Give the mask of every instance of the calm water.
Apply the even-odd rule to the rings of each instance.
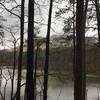
[[[61,80],[59,80],[59,79],[55,77],[51,77],[49,80],[48,96],[48,100],[73,100],[73,86],[72,82],[70,82],[66,80],[67,81]],[[99,94],[98,94],[100,91],[99,86],[100,88],[99,84],[87,84],[87,100],[98,100],[99,96]],[[9,72],[7,70],[3,70],[3,77],[1,90],[3,94],[4,90],[5,85],[6,86],[6,100],[10,100],[10,99],[11,83],[9,75]],[[42,97],[42,92],[41,92],[43,87],[42,84],[42,78],[38,78],[37,81],[38,81],[37,84],[37,88],[38,94],[37,92],[38,97],[37,95],[37,100],[42,100],[41,95]],[[17,74],[15,75],[14,86],[14,93],[16,90]],[[22,82],[23,84],[25,81],[25,71],[23,71]],[[22,95],[22,100],[23,100],[24,91],[24,87],[23,86],[21,91]],[[4,84],[6,84],[7,81],[7,86]],[[16,74],[17,72],[16,70]],[[11,73],[11,70],[10,71]]]

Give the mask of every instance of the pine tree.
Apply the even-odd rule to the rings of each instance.
[[[74,76],[74,100],[85,100],[86,96],[85,98],[86,92],[86,78],[85,63],[85,27],[86,17],[83,17],[87,15],[86,14],[85,9],[87,9],[87,5],[85,8],[84,5],[84,0],[77,0],[76,15],[76,44],[75,57],[75,61]]]
[[[49,60],[49,49],[50,35],[50,30],[51,24],[52,12],[53,0],[50,0],[50,6],[49,10],[48,23],[47,35],[46,40],[46,49],[45,60],[44,73],[44,85],[43,96],[43,100],[47,100],[47,96],[48,82],[48,74]]]
[[[31,100],[29,99],[34,100],[34,89],[33,76],[34,62],[34,40],[33,42],[34,38],[34,0],[29,0],[28,9],[28,37],[27,41],[28,39],[27,43],[28,41],[27,46],[27,69],[26,84],[26,100]]]
[[[21,77],[22,63],[23,49],[23,45],[24,31],[24,6],[25,0],[21,0],[21,11],[20,24],[20,38],[21,36],[20,45],[19,60],[18,58],[19,62],[18,60],[18,76],[17,89],[17,93],[16,100],[20,100],[20,93],[21,95],[20,91],[21,81]]]

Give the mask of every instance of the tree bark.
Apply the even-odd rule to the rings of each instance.
[[[20,43],[20,48],[19,57],[18,61],[19,59],[18,64],[18,76],[17,89],[17,93],[16,100],[20,100],[20,91],[21,81],[21,77],[22,63],[23,49],[23,45],[24,31],[24,6],[25,0],[21,0],[21,12],[20,25],[20,31],[21,29],[20,34],[21,38]]]
[[[34,62],[34,0],[29,0],[28,9],[28,37],[27,41],[28,39],[27,48],[27,70],[26,85],[26,99],[28,100],[32,99],[30,100],[34,100],[34,87],[33,76]]]
[[[47,100],[47,95],[48,81],[48,74],[49,60],[49,48],[50,36],[50,32],[51,22],[52,14],[53,0],[50,0],[50,6],[49,11],[48,24],[47,34],[46,41],[46,49],[45,60],[44,73],[44,82],[43,86],[44,84],[43,95],[43,100]]]
[[[86,96],[85,98],[86,92],[86,78],[85,63],[85,27],[86,17],[83,16],[86,16],[85,11],[84,4],[84,0],[77,0],[76,15],[76,45],[75,58],[76,60],[75,61],[74,76],[74,100],[85,100]]]

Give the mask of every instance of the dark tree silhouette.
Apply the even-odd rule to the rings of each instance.
[[[85,57],[86,59],[85,54],[86,56],[85,45],[85,30],[86,24],[87,14],[88,4],[88,0],[85,0],[84,12],[82,13],[84,14],[83,21],[82,34],[82,61],[83,59],[82,63],[83,61],[82,65],[83,63],[82,70],[82,76],[83,80],[82,78],[83,82],[82,86],[83,88],[82,87],[83,90],[83,100],[87,99],[86,98],[86,67],[85,63],[86,65],[85,59],[86,61]]]
[[[20,25],[20,37],[21,35],[20,39],[21,37],[20,44],[20,49],[19,56],[18,61],[19,59],[18,64],[18,76],[17,89],[17,93],[16,100],[20,100],[20,93],[21,79],[21,75],[22,63],[23,49],[23,45],[24,31],[24,6],[25,0],[21,0],[21,12]]]
[[[38,56],[40,47],[43,43],[44,41],[45,40],[41,39],[39,41],[37,37],[35,40],[36,51],[35,49],[35,58],[34,62],[35,66],[34,71],[34,100],[36,100],[36,93],[37,95],[36,91],[37,93],[36,88],[36,81],[37,77],[35,76],[37,76],[37,72],[38,62]]]
[[[16,42],[18,41],[14,40],[14,54],[13,58],[14,60],[13,64],[14,64],[12,77],[11,82],[11,100],[13,100],[13,96],[14,86],[14,78],[15,74],[16,62]]]
[[[85,100],[86,90],[86,75],[85,71],[86,73],[85,68],[85,27],[86,17],[83,16],[86,16],[87,6],[87,0],[85,3],[85,7],[84,4],[84,0],[77,0],[76,15],[76,48],[75,52],[76,52],[75,56],[76,60],[75,61],[74,76],[74,100]]]
[[[46,49],[45,60],[44,73],[44,82],[43,86],[44,84],[43,95],[43,100],[47,100],[47,95],[48,81],[48,74],[49,60],[49,49],[50,35],[50,28],[51,24],[52,12],[53,0],[50,0],[50,6],[49,10],[48,23],[47,35],[46,40]]]
[[[27,48],[27,69],[26,84],[26,99],[28,100],[32,99],[30,100],[34,100],[34,94],[33,96],[34,92],[34,88],[33,77],[34,61],[33,63],[34,59],[34,40],[33,42],[34,38],[34,0],[29,0],[28,9],[28,37],[27,41],[28,39]]]

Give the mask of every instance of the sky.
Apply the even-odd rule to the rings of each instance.
[[[19,29],[20,27],[20,22],[19,18],[16,18],[18,17],[12,15],[8,12],[5,9],[3,12],[3,8],[5,8],[0,5],[1,9],[0,7],[0,12],[4,19],[6,19],[6,21],[1,21],[1,25],[2,23],[4,27],[4,33],[5,39],[4,43],[10,46],[11,46],[11,42],[7,43],[9,42],[5,40],[12,40],[13,42],[13,39],[11,33],[11,32],[15,34],[14,35],[16,39],[20,37],[20,33],[19,35],[20,31]],[[49,0],[36,0],[36,2],[38,2],[40,6],[36,5],[35,8],[35,20],[36,22],[40,22],[41,20],[42,25],[40,24],[36,25],[38,24],[35,24],[36,27],[40,27],[40,31],[39,36],[41,36],[45,37],[47,32],[47,26],[48,16],[49,4]],[[55,18],[55,11],[57,11],[57,5],[54,5],[53,9],[52,18],[51,34],[52,35],[58,33],[56,34],[61,34],[62,32],[63,25],[63,21],[55,19],[54,16]],[[7,2],[4,4],[7,9],[11,9],[13,7],[17,5],[15,3],[11,3]],[[27,15],[28,11],[28,0],[25,0],[25,15]],[[19,15],[20,15],[20,10],[17,11],[15,8],[14,14],[15,13]],[[27,23],[25,25],[25,33],[27,33]],[[16,0],[18,4],[22,4],[19,2],[22,0]],[[26,16],[25,18],[25,22],[27,22],[27,18]],[[25,38],[27,38],[27,34],[25,34]],[[61,7],[64,4],[60,4]],[[2,47],[4,47],[3,45]]]
[[[8,40],[14,41],[13,40],[11,33],[11,32],[14,33],[15,38],[18,39],[20,36],[20,29],[19,31],[20,26],[20,22],[19,18],[16,18],[18,17],[12,15],[8,12],[5,10],[3,10],[3,8],[0,4],[0,12],[2,16],[3,16],[5,20],[6,18],[6,21],[1,21],[1,24],[5,25],[4,26],[4,32],[5,38],[4,43],[8,45],[8,46],[5,46],[5,48],[9,48],[7,47],[9,46],[13,46],[13,44],[12,43],[7,41]],[[48,18],[49,2],[51,0],[36,0],[37,4],[35,6],[35,20],[36,22],[40,22],[41,21],[40,25],[35,23],[35,27],[39,27],[40,29],[39,37],[40,36],[41,36],[45,37],[47,32],[47,26]],[[64,26],[64,20],[68,18],[69,16],[71,17],[73,16],[71,12],[66,13],[62,15],[60,16],[62,17],[56,17],[55,19],[55,12],[59,10],[58,9],[62,8],[62,9],[66,7],[66,4],[68,8],[69,5],[67,0],[65,0],[58,3],[57,1],[59,0],[54,0],[57,2],[53,3],[52,20],[51,31],[51,35],[56,35],[54,34],[59,35],[64,34],[63,30],[62,30]],[[7,9],[11,9],[13,7],[17,5],[14,2],[12,3],[7,2],[3,5],[5,5]],[[96,34],[98,32],[96,31],[91,30],[93,29],[89,29],[89,31],[85,34],[88,36],[92,36]],[[25,0],[25,15],[27,15],[28,11],[28,0]],[[25,38],[27,38],[27,23],[25,23]],[[14,12],[15,13],[19,15],[20,15],[20,10],[15,9]],[[21,0],[17,0],[15,1],[19,4],[21,4]],[[90,25],[93,26],[95,22],[92,22],[91,20]],[[27,22],[27,17],[25,17],[25,22]],[[4,48],[4,46],[1,46],[0,48]]]

